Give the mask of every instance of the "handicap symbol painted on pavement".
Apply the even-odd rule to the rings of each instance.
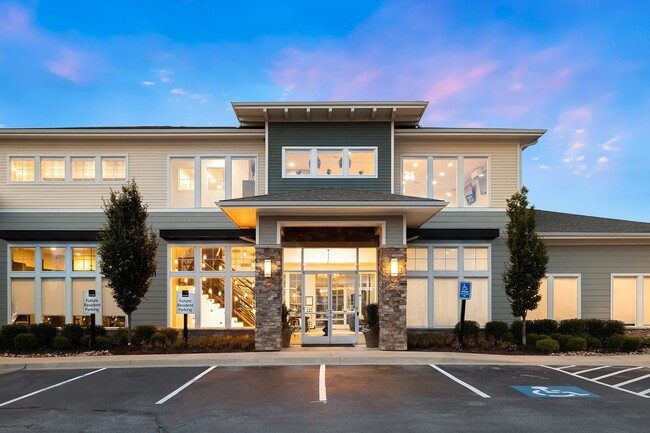
[[[601,397],[597,395],[573,386],[511,386],[516,390],[530,397],[555,398],[594,398]]]

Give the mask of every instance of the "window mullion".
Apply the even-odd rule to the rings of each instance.
[[[349,151],[347,148],[343,149],[342,150],[342,157],[341,155],[342,161],[342,169],[343,177],[348,177],[349,175],[350,160],[349,159]]]
[[[194,159],[194,208],[201,207],[201,178],[202,174],[201,169],[201,157],[196,156]]]
[[[644,326],[643,314],[644,311],[643,281],[644,280],[643,276],[639,275],[636,282],[636,301],[637,299],[636,306],[636,326]]]
[[[310,176],[312,177],[316,177],[318,172],[318,159],[317,150],[316,148],[312,148],[311,150],[310,148],[310,160],[311,164],[310,169]]]
[[[547,307],[547,317],[550,319],[554,319],[555,316],[554,311],[554,300],[555,296],[554,289],[554,277],[550,274],[547,278],[547,300],[548,298]]]
[[[433,198],[434,194],[434,190],[433,181],[435,174],[433,164],[434,166],[433,156],[427,156],[427,177],[426,181],[427,185],[427,198]]]
[[[73,323],[73,311],[72,307],[73,303],[72,294],[72,280],[71,276],[72,268],[73,256],[72,251],[72,247],[68,246],[66,247],[65,270],[65,317],[66,323]]]
[[[232,198],[232,156],[226,156],[224,163],[224,176],[225,178],[224,183],[225,193],[224,195],[226,200]]]

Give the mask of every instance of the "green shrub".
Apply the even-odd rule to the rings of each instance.
[[[136,327],[133,331],[133,337],[132,341],[133,345],[141,345],[144,341],[147,345],[152,335],[157,331],[157,327],[153,325],[141,325]]]
[[[38,348],[38,341],[37,337],[33,334],[29,333],[21,333],[14,337],[13,345],[14,349],[19,350],[33,350]]]
[[[379,321],[378,304],[372,303],[365,306],[364,315],[366,321],[367,327],[372,328],[378,325]]]
[[[510,331],[513,335],[516,341],[521,341],[522,331],[522,323],[520,320],[516,320],[511,323],[510,327]]]
[[[563,350],[568,350],[567,348],[568,342],[574,337],[571,335],[565,334],[561,334],[557,340],[562,351]]]
[[[464,338],[478,338],[480,329],[480,325],[476,321],[468,320],[464,320]],[[455,335],[459,337],[460,331],[460,321],[455,326],[454,331]]]
[[[69,339],[73,347],[74,346],[78,346],[81,342],[81,338],[83,335],[83,329],[81,325],[77,324],[65,324],[62,329],[60,335],[65,337]]]
[[[578,319],[568,319],[560,321],[557,331],[562,334],[571,335],[577,335],[587,333],[587,325],[586,320]]]
[[[608,338],[607,347],[613,350],[621,350],[623,346],[625,337],[621,334],[614,334]]]
[[[161,328],[156,331],[162,333],[166,336],[167,342],[167,343],[171,345],[175,344],[178,340],[180,336],[180,330],[173,328],[165,327],[167,328]]]
[[[551,339],[551,337],[550,336],[545,334],[540,334],[532,333],[527,335],[526,340],[527,345],[531,345],[535,346],[537,341],[545,339]]]
[[[236,336],[226,335],[224,336],[207,336],[189,340],[188,345],[190,349],[195,349],[219,352],[228,351],[246,351],[254,348],[254,338],[249,335]]]
[[[566,344],[566,350],[571,351],[585,351],[587,348],[587,340],[584,338],[578,336],[574,336],[569,339]]]
[[[581,337],[585,338],[585,339],[587,343],[587,348],[590,349],[600,349],[602,348],[602,344],[601,340],[591,335],[586,334],[588,335],[582,335]]]
[[[504,334],[509,333],[509,327],[507,323],[502,321],[491,321],[486,323],[485,328],[485,335],[487,339],[491,337],[497,340],[501,340]]]
[[[9,349],[9,343],[8,343],[6,338],[2,332],[0,330],[0,350],[4,350]]]
[[[559,341],[559,337],[560,338],[562,334],[561,334],[558,332],[551,334],[551,338],[557,341]]]
[[[96,336],[106,336],[106,331],[105,327],[100,325],[95,325],[95,330]],[[86,335],[90,335],[91,331],[91,327],[86,325],[83,329],[83,334]]]
[[[91,339],[90,335],[83,335],[80,339],[80,344],[83,349],[89,349],[90,347],[90,339]]]
[[[149,344],[155,347],[164,347],[166,346],[168,342],[167,337],[164,333],[158,332],[156,332],[150,337]]]
[[[598,319],[583,319],[586,326],[586,331],[585,335],[589,335],[598,339],[601,341],[606,341],[609,336],[605,336],[605,321]]]
[[[510,332],[506,332],[506,333],[502,335],[501,340],[502,343],[507,343],[511,345],[514,341],[514,335]]]
[[[434,334],[428,333],[407,333],[407,347],[410,349],[421,349],[440,348],[445,347],[445,337],[441,335]]]
[[[126,328],[119,328],[115,330],[115,331],[112,335],[111,340],[112,344],[120,346],[124,346],[128,345],[128,329]]]
[[[51,345],[54,349],[59,350],[65,350],[71,348],[71,343],[69,339],[63,336],[55,336],[52,340]]]
[[[8,348],[12,348],[14,340],[17,335],[25,333],[29,333],[29,328],[24,325],[11,324],[9,325],[5,325],[1,328],[0,332],[4,335]]]
[[[616,334],[625,335],[626,328],[624,322],[615,320],[605,320],[603,327],[603,335],[600,341],[607,341],[611,336]]]
[[[53,338],[57,335],[57,331],[56,327],[50,324],[40,323],[42,324],[34,324],[29,327],[29,332],[35,335],[37,339],[39,347],[49,346]]]
[[[548,338],[549,339],[544,339],[536,341],[536,348],[542,351],[543,352],[548,353],[557,352],[560,348],[560,346],[558,342],[552,339]]]
[[[642,346],[645,347],[650,347],[650,337],[647,337],[642,340]]]
[[[99,336],[96,336],[96,349],[99,350],[104,350],[108,348],[109,346],[109,339],[105,336],[101,335],[97,335]]]
[[[527,321],[526,326],[527,330],[527,334],[532,333],[542,334],[546,335],[550,335],[553,333],[558,332],[558,322],[554,320],[548,319],[539,319],[537,320]]]
[[[640,348],[642,344],[642,340],[640,337],[630,336],[625,336],[623,341],[622,348],[625,351],[630,352],[634,352],[640,349]]]

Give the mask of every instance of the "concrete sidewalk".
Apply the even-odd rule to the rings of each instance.
[[[277,352],[256,352],[177,354],[82,356],[47,358],[40,357],[34,358],[0,357],[0,373],[24,369],[64,369],[150,367],[216,366],[272,366],[295,365],[419,365],[434,364],[443,365],[454,364],[477,365],[542,365],[629,366],[650,366],[650,354],[634,355],[578,356],[498,355],[455,352],[420,352],[416,351],[396,352],[381,351],[377,349],[368,349],[362,346],[350,347],[296,347]]]

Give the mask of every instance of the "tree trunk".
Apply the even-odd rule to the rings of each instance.
[[[526,345],[526,318],[524,315],[522,318],[522,345]]]
[[[127,321],[128,319],[127,326],[128,346],[132,346],[132,342],[131,323],[131,313],[127,313]]]

